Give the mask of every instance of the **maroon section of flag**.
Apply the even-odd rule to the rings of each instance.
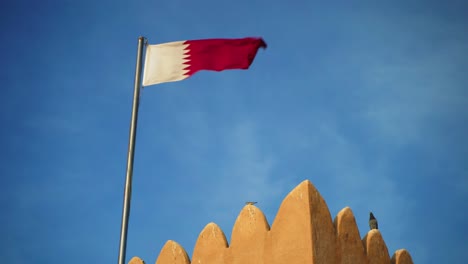
[[[248,69],[254,59],[259,48],[266,48],[267,45],[262,38],[251,38],[233,39],[213,39],[191,40],[186,41],[183,43],[189,45],[185,48],[187,57],[185,57],[188,61],[184,64],[188,66],[183,69],[189,71],[185,74],[190,76],[201,70],[205,70],[220,71],[230,69]]]

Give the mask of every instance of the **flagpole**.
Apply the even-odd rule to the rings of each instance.
[[[133,102],[130,126],[129,139],[125,185],[121,227],[120,241],[118,263],[123,264],[125,263],[128,223],[130,210],[130,204],[132,187],[133,165],[135,144],[139,102],[141,82],[142,58],[145,38],[141,36],[138,39],[138,47],[136,65],[136,70],[134,82],[134,87]]]

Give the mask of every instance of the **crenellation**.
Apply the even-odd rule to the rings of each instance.
[[[378,229],[371,230],[361,239],[354,215],[350,207],[346,207],[339,212],[333,222],[326,202],[310,181],[306,180],[293,189],[284,199],[272,224],[271,228],[262,211],[251,203],[244,206],[237,218],[232,230],[231,240],[229,246],[224,232],[214,223],[210,223],[201,231],[195,245],[191,262],[184,248],[174,241],[169,240],[160,251],[156,264],[283,264],[323,264],[413,264],[411,256],[406,249],[396,250],[391,259],[383,237]],[[128,264],[144,264],[140,258],[134,257]]]

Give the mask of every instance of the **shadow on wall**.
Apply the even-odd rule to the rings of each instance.
[[[233,227],[230,246],[223,231],[214,223],[209,223],[201,232],[196,243],[191,261],[183,247],[171,240],[167,241],[156,260],[156,264],[196,264],[200,263],[209,264],[288,264],[303,263],[352,264],[360,263],[367,264],[413,264],[410,253],[404,249],[396,250],[391,259],[386,245],[378,229],[371,230],[361,239],[352,210],[348,207],[342,209],[332,222],[328,207],[320,194],[310,181],[306,180],[301,183],[286,196],[281,205],[271,227],[271,229],[262,211],[252,204],[247,204],[241,211]],[[134,257],[128,264],[140,264],[145,263],[140,258]]]

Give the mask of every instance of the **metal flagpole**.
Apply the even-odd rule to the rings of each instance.
[[[133,165],[135,144],[139,102],[141,82],[142,58],[145,38],[141,36],[138,39],[138,47],[136,65],[136,70],[134,84],[133,102],[130,126],[128,153],[127,158],[126,181],[125,180],[124,199],[122,217],[120,240],[118,263],[123,264],[125,263],[126,249],[127,235],[131,195],[132,185]]]

